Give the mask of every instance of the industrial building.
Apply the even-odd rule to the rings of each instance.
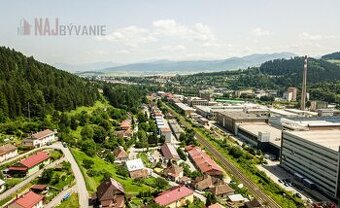
[[[339,163],[340,129],[315,129],[313,130],[298,131],[284,130],[282,134],[281,155],[281,166],[290,172],[295,175],[296,179],[301,181],[302,183],[311,188],[314,188],[322,192],[328,196],[335,199],[339,197]]]
[[[281,144],[281,129],[276,128],[264,122],[257,122],[255,123],[242,123],[238,125],[238,129],[237,134],[240,138],[244,140],[249,144],[256,147],[266,153],[273,155],[277,158],[280,156]]]
[[[246,122],[264,122],[268,121],[268,113],[247,113],[243,111],[224,111],[222,112],[218,112],[217,115],[216,120],[218,124],[234,134],[237,135],[238,125],[238,124]]]

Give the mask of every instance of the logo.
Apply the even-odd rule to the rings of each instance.
[[[30,23],[29,21],[24,18],[21,19],[19,26],[17,29],[17,34],[23,36],[105,36],[106,29],[106,25],[83,25],[70,23],[68,24],[64,24],[57,18],[53,19],[45,18],[34,18],[34,22]]]

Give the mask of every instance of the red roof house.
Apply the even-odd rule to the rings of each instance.
[[[180,187],[175,187],[166,191],[163,192],[153,200],[158,204],[162,206],[177,207],[179,207],[185,205],[187,202],[188,201],[192,202],[193,200],[193,191],[185,186],[178,186]],[[176,206],[171,206],[174,205]]]
[[[126,130],[131,128],[131,125],[129,120],[127,119],[123,121],[122,121],[120,125],[120,127],[122,130]]]
[[[42,205],[43,201],[43,196],[37,194],[31,191],[29,191],[29,192],[23,195],[18,198],[7,207],[10,208],[27,208],[40,207],[44,206]]]
[[[10,167],[9,168],[10,173],[17,172],[25,173],[30,175],[39,170],[39,168],[38,166],[43,163],[47,164],[48,162],[49,164],[49,155],[48,153],[44,151],[41,151],[37,153],[32,155],[27,158],[20,161]]]
[[[196,167],[201,171],[199,172],[205,173],[212,176],[221,176],[223,175],[223,171],[221,167],[209,156],[199,148],[197,147],[192,147],[192,145],[189,149],[189,147],[186,148],[190,157],[190,158],[194,163]]]

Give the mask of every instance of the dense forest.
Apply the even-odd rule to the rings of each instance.
[[[64,111],[73,109],[79,106],[85,106],[92,105],[98,97],[98,89],[90,82],[71,74],[35,60],[33,57],[26,57],[21,53],[5,47],[0,47],[0,122],[4,121],[8,118],[14,118],[20,116],[28,116],[29,112],[31,117],[42,117],[54,110]]]

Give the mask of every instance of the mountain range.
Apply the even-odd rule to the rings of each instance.
[[[100,71],[107,74],[124,72],[149,73],[174,73],[183,74],[188,73],[209,72],[227,70],[235,70],[248,67],[259,66],[264,62],[271,60],[278,59],[288,59],[297,55],[287,52],[281,52],[283,53],[261,54],[254,54],[242,57],[234,57],[225,59],[217,60],[198,60],[180,61],[160,60],[149,62],[128,64],[126,65],[117,66],[106,68]]]
[[[77,65],[73,64],[59,63],[52,64],[57,68],[62,69],[66,71],[74,73],[91,72],[101,72],[107,74],[118,74],[126,73],[130,74],[132,72],[139,74],[147,74],[168,73],[189,74],[203,72],[210,72],[226,70],[235,70],[240,68],[244,68],[256,66],[260,66],[264,62],[269,60],[280,59],[288,59],[297,55],[292,53],[286,52],[281,53],[261,54],[254,54],[242,57],[233,57],[225,59],[215,60],[187,60],[183,61],[165,60],[157,60],[149,61],[127,64],[120,64],[108,61],[109,62],[99,62]]]

